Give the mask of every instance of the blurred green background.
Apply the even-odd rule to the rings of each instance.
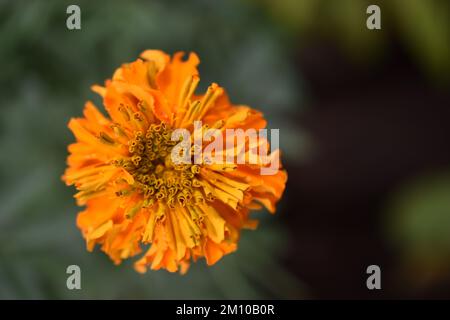
[[[361,0],[324,1],[320,0],[134,1],[3,1],[0,6],[0,299],[68,299],[91,298],[105,299],[228,298],[415,298],[450,297],[450,89],[450,10],[448,1],[420,0],[365,1]],[[89,254],[75,222],[77,208],[72,197],[74,190],[65,186],[60,179],[65,167],[66,148],[73,138],[66,126],[70,117],[80,116],[86,99],[101,105],[100,99],[88,89],[92,84],[101,83],[122,63],[135,60],[142,51],[151,47],[172,53],[180,50],[197,52],[201,59],[200,69],[202,90],[213,80],[225,87],[234,102],[246,104],[263,111],[271,128],[281,128],[280,142],[289,179],[286,193],[274,217],[264,212],[253,214],[262,221],[257,231],[243,231],[239,250],[208,269],[203,261],[193,265],[186,276],[159,271],[140,275],[132,269],[131,260],[115,267],[99,249]],[[377,263],[382,269],[383,291],[370,293],[365,286],[366,266]],[[379,4],[382,14],[382,30],[370,31],[365,25],[368,4]],[[66,27],[66,7],[71,4],[80,5],[82,30],[69,31]],[[82,290],[68,290],[66,268],[72,264],[80,265],[82,272]]]

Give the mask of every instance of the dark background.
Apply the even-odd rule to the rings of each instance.
[[[0,1],[0,299],[64,298],[136,299],[195,298],[332,298],[450,298],[450,9],[448,1],[418,0],[367,1],[361,0],[327,1],[323,0],[141,1],[20,1]],[[171,53],[181,50],[197,52],[202,60],[200,67],[202,90],[213,80],[226,88],[233,102],[247,104],[264,112],[271,128],[279,128],[283,160],[289,176],[286,192],[274,217],[264,212],[253,214],[262,221],[257,231],[243,231],[239,250],[208,269],[202,261],[193,265],[186,276],[159,271],[141,275],[132,270],[132,260],[117,267],[101,252],[89,253],[75,224],[77,208],[72,197],[74,190],[64,186],[60,179],[65,167],[66,148],[73,138],[66,126],[70,117],[80,116],[85,100],[92,100],[101,106],[100,99],[89,90],[90,85],[103,82],[122,63],[136,59],[141,51],[150,48],[161,49]],[[82,272],[82,290],[72,292],[66,288],[66,267],[72,264],[80,265]],[[69,31],[66,27],[66,9],[69,4],[79,4],[82,15],[82,30]],[[382,274],[382,290],[369,291],[366,286],[366,267],[379,264]],[[381,7],[382,30],[368,30],[366,8],[371,3]]]

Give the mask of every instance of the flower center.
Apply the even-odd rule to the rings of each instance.
[[[130,157],[116,161],[116,165],[121,166],[133,176],[135,181],[132,188],[144,196],[144,206],[151,206],[157,201],[164,201],[169,207],[174,208],[176,204],[183,206],[193,204],[204,203],[205,199],[212,202],[213,197],[209,195],[205,197],[202,191],[202,184],[198,178],[200,168],[198,165],[186,164],[173,164],[171,156],[172,148],[179,142],[171,140],[172,129],[163,124],[151,124],[145,133],[141,131],[136,132],[134,138],[128,142]],[[119,196],[123,194],[119,192]]]

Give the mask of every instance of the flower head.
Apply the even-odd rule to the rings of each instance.
[[[96,244],[116,263],[140,253],[148,245],[148,249],[135,264],[136,271],[145,272],[147,268],[186,272],[191,261],[205,256],[208,265],[214,264],[224,255],[236,250],[241,228],[256,228],[257,222],[249,218],[249,212],[264,205],[271,212],[275,212],[275,204],[282,195],[287,177],[286,172],[277,166],[273,175],[263,175],[260,170],[268,166],[266,162],[243,163],[215,162],[203,157],[204,161],[178,162],[174,160],[175,149],[185,140],[193,141],[191,137],[184,139],[177,135],[177,130],[195,134],[197,130],[215,129],[219,134],[225,136],[228,129],[264,129],[266,123],[261,113],[246,106],[231,104],[224,90],[216,84],[212,84],[203,95],[196,95],[195,91],[199,80],[197,68],[200,59],[192,52],[185,61],[181,52],[171,57],[162,51],[146,50],[136,62],[122,65],[103,86],[93,86],[93,90],[102,96],[108,116],[104,116],[90,101],[86,103],[83,118],[71,119],[68,125],[77,141],[69,146],[68,167],[62,179],[69,185],[75,185],[77,203],[86,208],[78,215],[77,224],[86,240],[88,250],[92,251]],[[247,157],[251,152],[252,144],[247,137],[228,146],[226,150],[215,149],[211,154],[216,159],[232,149]],[[189,159],[203,150],[204,146],[193,145],[187,152]],[[261,136],[253,143],[260,147],[268,141]],[[201,128],[195,128],[195,122],[201,122]]]

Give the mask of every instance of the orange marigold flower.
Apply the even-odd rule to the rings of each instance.
[[[212,84],[203,96],[194,93],[199,82],[197,67],[200,59],[192,52],[185,61],[182,52],[176,53],[172,58],[164,52],[156,50],[147,50],[141,54],[141,58],[116,70],[111,80],[107,80],[104,86],[92,86],[93,91],[101,95],[108,117],[103,115],[90,101],[86,103],[83,118],[71,119],[68,125],[77,141],[69,146],[68,167],[63,177],[67,185],[75,185],[77,204],[86,208],[77,216],[77,224],[87,242],[87,248],[90,252],[96,244],[118,265],[123,259],[139,254],[146,245],[150,247],[135,264],[136,271],[145,272],[147,268],[186,272],[191,260],[195,261],[200,257],[205,257],[207,264],[212,265],[225,255],[236,250],[241,228],[256,228],[256,221],[249,219],[249,211],[265,205],[271,213],[275,212],[275,205],[284,191],[287,175],[279,166],[273,175],[262,175],[260,169],[267,165],[262,163],[251,164],[177,163],[172,162],[171,153],[178,142],[172,139],[174,129],[183,128],[192,133],[194,121],[202,121],[203,127],[216,128],[225,134],[225,129],[265,129],[266,123],[261,113],[246,106],[231,104],[224,90],[216,84]],[[244,142],[243,152],[248,153],[250,148],[249,143]],[[259,137],[258,144],[264,139]]]

